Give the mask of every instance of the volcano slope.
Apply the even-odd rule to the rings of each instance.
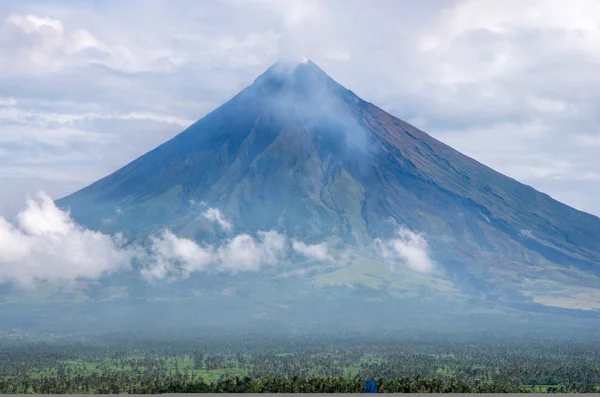
[[[323,288],[349,287],[370,292],[372,300],[390,296],[426,299],[436,295],[468,302],[485,302],[521,310],[557,308],[593,312],[600,307],[600,219],[563,204],[460,153],[418,129],[362,99],[333,80],[312,61],[300,63],[277,62],[239,94],[167,142],[110,175],[57,202],[61,208],[69,210],[74,219],[85,226],[108,233],[123,232],[130,241],[143,241],[167,228],[178,236],[211,243],[228,236],[200,216],[199,202],[219,209],[233,223],[232,233],[255,233],[259,230],[275,230],[309,244],[324,241],[339,250],[350,249],[357,254],[342,263],[314,268],[306,274],[312,286]],[[367,254],[376,241],[396,239],[398,231],[417,234],[437,270],[434,275],[416,271],[400,264],[396,267]],[[275,276],[288,281],[294,272],[288,269]]]

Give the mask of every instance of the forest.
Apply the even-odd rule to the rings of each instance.
[[[594,338],[535,338],[481,334],[445,335],[439,334],[406,335],[398,333],[330,335],[298,334],[281,335],[207,332],[180,336],[153,334],[107,334],[90,337],[54,335],[17,337],[9,335],[0,338],[0,393],[109,393],[296,392],[362,392],[365,379],[376,379],[378,392],[600,392],[600,346]]]

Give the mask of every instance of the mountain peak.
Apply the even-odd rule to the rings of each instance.
[[[287,65],[292,67],[295,66],[305,65],[312,64],[314,65],[314,62],[307,57],[305,56],[297,56],[295,57],[283,57],[278,59],[275,63],[276,64],[283,65]]]
[[[320,74],[326,75],[326,73],[307,57],[300,57],[298,58],[281,58],[267,69],[257,80],[263,76],[278,77],[289,77],[304,73],[309,70],[313,72],[317,72]]]
[[[253,86],[259,89],[264,93],[269,95],[273,95],[277,92],[285,92],[289,93],[294,92],[303,96],[308,95],[310,96],[316,93],[322,93],[326,91],[337,90],[345,91],[345,89],[334,80],[323,70],[307,57],[300,57],[298,58],[292,58],[280,59],[272,65],[261,75],[255,80]]]

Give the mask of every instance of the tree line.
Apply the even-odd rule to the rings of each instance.
[[[47,341],[15,343],[0,339],[0,393],[138,393],[217,392],[361,392],[364,379],[377,379],[379,392],[515,392],[531,391],[584,392],[600,391],[600,346],[595,339],[585,340],[561,339],[536,340],[521,338],[506,339],[472,335],[464,338],[391,336],[375,337],[340,337],[240,335],[202,336],[176,339],[162,338],[145,339],[137,336],[112,335],[97,338],[57,342]]]

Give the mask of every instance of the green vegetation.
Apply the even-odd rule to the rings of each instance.
[[[510,340],[491,335],[468,335],[445,337],[395,335],[381,335],[377,337],[351,336],[304,336],[288,337],[261,335],[232,335],[210,336],[182,337],[177,339],[134,335],[111,335],[84,340],[72,337],[68,339],[36,341],[13,341],[7,337],[0,341],[0,393],[168,393],[203,392],[361,392],[364,378],[377,378],[380,392],[600,392],[600,347],[596,341],[570,340]]]

